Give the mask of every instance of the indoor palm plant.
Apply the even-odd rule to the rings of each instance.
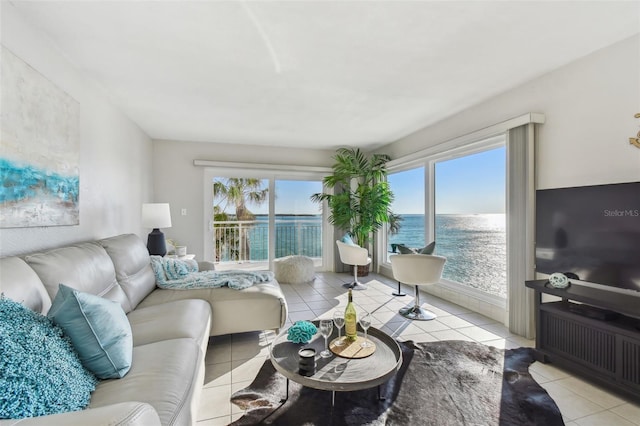
[[[328,219],[331,224],[340,229],[347,231],[359,246],[368,248],[370,240],[376,232],[394,217],[390,209],[394,196],[386,179],[387,175],[386,164],[391,158],[384,154],[374,154],[368,157],[358,149],[348,148],[339,148],[334,158],[335,162],[332,167],[333,173],[322,179],[326,187],[335,191],[331,193],[318,193],[311,196],[312,201],[321,202],[326,200],[330,211]]]

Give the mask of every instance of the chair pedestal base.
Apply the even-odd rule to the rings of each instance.
[[[354,282],[347,284],[342,285],[353,290],[365,290],[369,287],[367,285],[363,284],[358,281],[358,268],[364,265],[354,265],[352,266]],[[368,264],[365,265],[368,269]]]
[[[401,283],[402,282],[398,281],[398,288],[397,292],[392,292],[392,295],[395,296],[399,297],[406,296],[406,293],[402,292],[401,287]]]
[[[399,310],[400,315],[412,320],[423,320],[423,321],[436,319],[437,315],[432,312],[426,310],[418,306],[413,306],[409,308],[403,308]]]
[[[347,284],[343,284],[343,287],[349,288],[353,290],[365,290],[368,288],[367,285],[364,284],[359,282],[354,282]]]

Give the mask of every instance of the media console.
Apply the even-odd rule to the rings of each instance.
[[[547,280],[526,281],[525,285],[535,291],[536,345],[540,362],[550,362],[600,384],[618,391],[640,402],[640,297],[632,294],[614,292],[575,284],[565,289],[558,289],[547,286]],[[562,300],[543,301],[542,294],[554,295]]]

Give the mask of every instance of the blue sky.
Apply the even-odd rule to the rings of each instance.
[[[505,148],[503,147],[455,159],[436,163],[436,214],[505,213]],[[395,196],[393,207],[394,212],[401,214],[424,214],[424,167],[392,174],[388,178]]]
[[[290,181],[276,180],[276,214],[320,214],[320,205],[312,202],[309,198],[312,194],[322,192],[322,182],[296,181]]]
[[[310,201],[310,196],[315,193],[322,192],[322,186],[321,182],[298,181],[282,180],[276,180],[276,204],[275,206],[276,214],[319,214],[319,205]],[[249,210],[255,214],[268,214],[269,210],[267,202],[260,206],[250,203],[247,205]],[[268,187],[268,180],[264,179],[263,187]]]
[[[442,162],[436,164],[436,214],[505,213],[506,155],[505,147],[501,147],[480,153]]]
[[[505,213],[505,148],[502,147],[455,159],[436,163],[436,214],[460,214]],[[390,174],[389,179],[395,198],[393,209],[396,214],[424,214],[424,168],[420,167],[406,171]],[[318,205],[309,200],[310,195],[323,190],[320,182],[276,180],[276,214],[319,214]],[[256,214],[268,214],[268,203],[261,206],[249,205],[249,209]],[[264,187],[268,186],[268,181],[264,179]]]
[[[391,174],[387,177],[394,195],[394,201],[392,207],[394,213],[401,214],[424,214],[425,190],[424,166],[409,170]]]

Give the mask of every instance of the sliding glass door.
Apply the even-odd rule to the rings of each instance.
[[[322,192],[322,185],[321,181],[297,180],[275,180],[275,257],[279,258],[291,255],[303,255],[314,259],[316,266],[322,265],[323,242],[323,222],[321,206],[310,201],[311,194]]]
[[[269,183],[267,179],[217,176],[212,179],[213,203],[212,219],[215,254],[215,261],[223,269],[227,266],[242,264],[249,262],[269,262],[269,224],[268,220],[269,204]]]
[[[325,230],[322,206],[311,202],[310,195],[322,191],[322,176],[298,173],[252,173],[244,171],[210,169],[205,172],[205,186],[209,188],[205,193],[209,228],[205,241],[205,258],[216,263],[218,269],[269,269],[274,259],[291,255],[301,255],[312,257],[317,268],[323,268],[325,255]]]

